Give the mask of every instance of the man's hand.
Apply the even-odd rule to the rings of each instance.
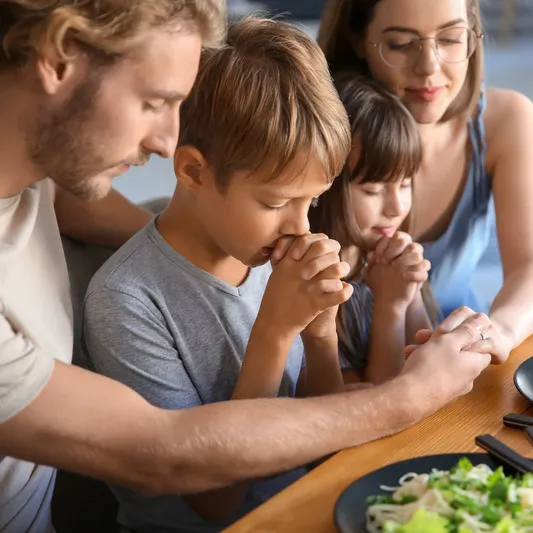
[[[471,390],[475,379],[490,363],[490,354],[474,351],[473,347],[482,332],[490,327],[490,320],[486,315],[476,314],[472,311],[465,308],[449,322],[447,326],[459,322],[454,328],[447,332],[440,331],[434,333],[426,343],[414,349],[406,363],[402,375],[413,379],[423,394],[419,401],[425,402],[429,409],[442,407],[457,397],[467,393]]]

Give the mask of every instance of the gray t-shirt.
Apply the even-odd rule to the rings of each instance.
[[[256,317],[271,270],[268,264],[251,270],[241,287],[233,287],[193,265],[169,246],[151,222],[115,254],[92,279],[85,301],[82,342],[88,366],[133,388],[152,404],[165,409],[182,409],[230,399],[238,377],[251,329]],[[203,521],[179,496],[149,497],[116,487],[112,488],[120,503],[119,520],[123,526],[145,533],[204,532],[219,531],[223,528]],[[303,468],[253,484],[247,494],[245,503],[231,521],[242,516],[303,475]],[[292,344],[279,396],[294,396],[296,383],[303,363],[303,346],[299,337]]]

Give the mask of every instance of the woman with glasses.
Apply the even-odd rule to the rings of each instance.
[[[318,38],[334,74],[349,69],[376,79],[401,98],[418,124],[424,151],[422,165],[416,177],[416,197],[413,207],[413,238],[424,244],[425,256],[432,262],[431,283],[445,315],[463,305],[486,312],[485,305],[477,296],[472,285],[476,270],[489,242],[491,231],[496,223],[503,266],[504,284],[488,312],[493,324],[489,334],[497,343],[499,352],[507,353],[533,333],[533,176],[533,104],[524,96],[512,91],[483,88],[483,48],[478,0],[327,0]],[[384,240],[379,250],[384,262],[394,259],[394,248]],[[422,343],[430,333],[419,338]]]

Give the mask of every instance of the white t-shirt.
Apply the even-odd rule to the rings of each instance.
[[[54,359],[67,363],[71,363],[73,334],[72,313],[68,273],[54,209],[54,187],[52,181],[46,179],[26,189],[15,197],[0,200],[0,423],[14,416],[34,400],[48,382],[53,369]],[[0,533],[48,533],[52,531],[50,519],[50,506],[56,471],[48,467],[0,456]]]

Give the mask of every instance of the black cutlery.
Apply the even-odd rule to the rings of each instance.
[[[477,445],[485,450],[490,454],[506,465],[523,474],[528,473],[533,473],[533,461],[523,456],[491,435],[490,434],[486,434],[475,437],[475,442]]]
[[[503,416],[503,422],[505,426],[514,428],[523,429],[530,427],[533,427],[533,417],[526,415],[514,413],[509,413]]]

